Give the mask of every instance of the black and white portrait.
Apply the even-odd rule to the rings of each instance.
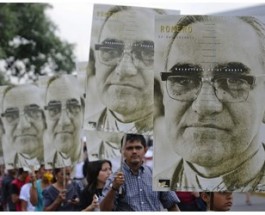
[[[87,89],[86,111],[84,125],[84,129],[111,132],[121,132],[147,134],[150,135],[153,131],[153,102],[154,64],[154,16],[166,13],[162,10],[146,8],[121,6],[101,5],[95,5],[93,16],[90,55],[88,68]],[[93,84],[95,86],[96,90],[91,90]],[[95,93],[97,93],[97,99],[95,99]]]
[[[156,40],[157,48],[163,48],[164,54],[164,60],[155,57],[155,61],[161,62],[162,67],[156,67],[156,73],[160,73],[160,81],[163,98],[164,115],[155,121],[154,137],[155,145],[154,170],[154,187],[158,190],[203,191],[237,191],[244,192],[265,190],[265,157],[264,144],[261,137],[262,127],[265,120],[265,35],[264,24],[256,17],[178,16],[156,17]],[[168,21],[168,30],[162,29]]]
[[[7,169],[22,168],[20,167],[29,168],[38,168],[43,161],[43,134],[46,127],[44,112],[44,95],[42,90],[37,85],[31,84],[24,84],[26,85],[8,86],[3,86],[4,90],[2,90],[2,111],[1,115],[3,128],[3,134],[2,141],[5,164]]]
[[[47,124],[47,129],[44,136],[44,150],[45,164],[46,168],[57,167],[62,167],[72,165],[79,161],[83,157],[81,156],[82,150],[82,145],[81,136],[80,136],[83,120],[84,107],[83,90],[75,76],[69,75],[62,75],[60,76],[55,76],[48,79],[46,84],[42,84],[46,87],[45,94],[45,113]]]

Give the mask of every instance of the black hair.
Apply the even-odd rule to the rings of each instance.
[[[126,138],[125,141],[125,146],[127,142],[129,142],[140,141],[143,147],[146,148],[147,146],[146,140],[143,135],[137,134],[127,134],[123,136],[121,140],[121,146],[123,147],[124,136]]]
[[[87,157],[84,161],[84,163],[82,169],[83,176],[86,178],[88,165],[89,164],[89,160]]]
[[[107,160],[103,160],[91,161],[86,160],[84,165],[86,169],[86,178],[87,184],[84,190],[85,193],[89,193],[90,199],[86,202],[92,202],[93,196],[96,192],[97,188],[98,178],[99,173],[101,170],[104,163],[108,163],[112,169],[112,165],[111,161]]]
[[[17,173],[19,174],[17,175],[21,175],[24,171],[25,172],[23,168],[19,168]]]
[[[52,183],[54,183],[58,180],[56,180],[56,175],[63,169],[61,168],[54,168],[52,172],[53,176],[52,181]]]

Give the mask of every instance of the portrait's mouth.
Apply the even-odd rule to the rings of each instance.
[[[19,134],[21,135],[17,135],[14,137],[18,139],[21,138],[25,138],[32,137],[36,137],[36,135],[34,134]]]
[[[60,132],[56,132],[55,135],[71,135],[74,133],[71,131],[58,131]]]
[[[111,82],[107,84],[109,88],[110,87],[116,87],[127,88],[125,87],[130,88],[141,89],[141,87],[136,84],[131,84],[136,82]]]
[[[202,130],[208,130],[206,129],[210,130],[214,129],[217,130],[228,131],[228,129],[223,126],[215,125],[217,124],[205,123],[194,123],[190,124],[189,123],[186,127],[185,125],[185,129],[189,129],[189,128],[193,129]]]

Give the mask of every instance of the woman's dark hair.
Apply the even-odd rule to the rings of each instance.
[[[52,183],[54,183],[58,180],[56,180],[56,175],[60,172],[62,168],[54,168],[52,172],[53,176],[52,181]]]
[[[112,165],[110,161],[108,160],[98,160],[96,161],[92,161],[87,163],[86,166],[86,174],[87,186],[85,188],[85,192],[88,192],[94,194],[96,192],[97,186],[97,178],[99,174],[100,170],[101,170],[104,163],[109,163],[110,167],[112,167]]]
[[[82,166],[82,171],[84,178],[86,178],[87,172],[87,168],[89,163],[89,159],[87,157],[84,161],[83,168]]]

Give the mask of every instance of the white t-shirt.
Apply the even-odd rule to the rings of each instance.
[[[23,185],[20,192],[19,199],[23,200],[27,202],[27,211],[35,211],[35,207],[31,204],[30,199],[30,189],[32,185],[31,183],[27,183]]]

